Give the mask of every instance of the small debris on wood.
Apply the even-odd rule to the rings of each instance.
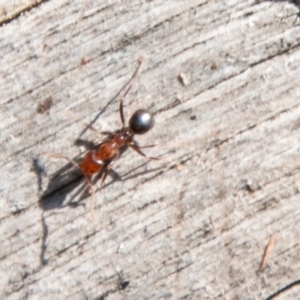
[[[89,62],[89,58],[86,56],[82,58],[80,64],[83,65],[87,64]]]
[[[50,96],[47,98],[42,102],[38,104],[37,109],[36,108],[37,113],[42,114],[43,114],[48,111],[49,111],[53,103],[53,100],[51,96]]]
[[[118,272],[118,287],[119,291],[125,290],[129,284],[130,282],[129,280],[125,280],[125,279],[124,275],[122,271]]]
[[[190,82],[189,81],[186,74],[184,73],[180,73],[178,77],[179,82],[184,86],[190,85],[189,84]]]
[[[256,191],[261,189],[261,186],[258,184],[251,183],[253,182],[251,180],[247,180],[245,181],[244,182],[243,189],[249,193],[251,194],[255,192]]]
[[[190,120],[196,120],[197,117],[195,115],[191,115],[193,116],[190,116]]]
[[[274,235],[271,235],[268,243],[266,247],[265,248],[264,252],[260,265],[259,270],[262,271],[263,271],[267,263],[267,262],[270,252],[274,246],[274,244],[275,240]]]
[[[210,68],[212,69],[210,70],[214,70],[217,69],[217,65],[216,62],[212,62]]]

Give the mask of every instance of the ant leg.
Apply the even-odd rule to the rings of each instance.
[[[113,138],[115,135],[115,133],[110,131],[100,131],[99,133],[103,135],[107,135],[109,138]]]
[[[101,177],[100,186],[100,190],[101,192],[104,183],[109,171],[114,163],[119,157],[119,153],[118,151],[114,157],[113,157],[111,161],[106,167],[104,171],[102,176]]]
[[[106,138],[99,139],[94,141],[95,146],[99,147],[102,144],[106,141],[109,140],[113,139],[115,137],[116,133],[108,131],[103,131],[99,132],[96,133],[107,136]]]
[[[125,98],[128,93],[131,89],[134,84],[138,78],[142,71],[142,69],[144,62],[145,59],[142,55],[139,59],[139,64],[138,68],[135,73],[131,80],[130,84],[129,85],[125,91],[122,97],[121,97],[122,99]]]
[[[171,163],[176,165],[178,169],[182,169],[182,167],[183,167],[181,163],[174,161],[165,159],[161,157],[151,157],[147,156],[144,152],[140,151],[142,150],[140,149],[144,147],[140,147],[135,143],[134,142],[127,145],[129,146],[140,155],[150,160],[159,160],[164,162]],[[156,145],[150,145],[148,146],[144,146],[147,147],[151,147]]]
[[[91,124],[81,120],[79,120],[79,117],[73,112],[66,110],[65,113],[69,114],[74,120],[76,115],[77,121],[78,121],[82,123],[85,127],[85,130],[91,130],[95,132],[97,134],[101,133],[100,134],[112,136],[113,133],[108,131],[100,131],[91,125]]]
[[[106,178],[109,170],[108,166],[107,166],[103,173],[101,177],[100,186],[100,191],[101,191]]]
[[[153,145],[148,145],[142,146],[136,145],[139,149],[150,148],[155,147],[159,144],[151,144]]]
[[[95,194],[91,179],[89,176],[86,176],[86,180],[89,186],[89,191],[92,195],[92,198],[90,202],[90,208],[92,219],[95,223],[96,220],[94,211],[95,195]],[[106,178],[111,167],[115,161],[119,156],[119,153],[117,153],[117,154],[112,160],[105,168],[101,177],[100,186],[99,192],[100,191],[101,191]]]
[[[97,134],[106,135],[110,138],[114,137],[115,135],[116,134],[110,131],[100,131],[95,128],[91,125],[88,125],[87,128],[91,130]]]
[[[131,80],[131,81],[128,86],[120,100],[119,107],[120,117],[122,125],[122,130],[125,126],[125,121],[123,109],[123,101],[126,96],[129,92],[134,84],[138,78],[142,71],[142,69],[145,57],[140,57],[139,60],[139,66]]]
[[[125,126],[125,122],[123,108],[123,98],[120,99],[119,107],[120,117],[122,125],[122,130]]]
[[[141,147],[140,147],[134,143],[132,143],[127,146],[129,146],[140,155],[148,159],[153,160],[164,160],[163,158],[159,157],[150,157],[146,155],[146,154],[141,151]],[[150,146],[152,146],[151,144]]]
[[[141,149],[155,147],[159,145],[165,145],[170,143],[159,143],[148,145],[143,146],[137,145],[139,144],[134,141],[134,144]],[[184,146],[188,143],[183,142],[179,142],[181,143],[177,143],[177,145],[182,145]]]
[[[79,169],[79,167],[78,163],[77,163],[71,159],[67,157],[60,154],[54,153],[45,152],[41,154],[46,155],[53,158],[64,159],[68,161],[70,163],[76,167],[78,167]]]
[[[94,189],[93,186],[91,179],[91,176],[87,175],[85,175],[86,181],[88,185],[89,189],[88,191],[92,196],[91,200],[90,201],[90,207],[91,217],[94,223],[96,223],[96,220],[94,211],[95,195]]]
[[[95,223],[96,220],[94,212],[94,206],[95,196],[94,189],[92,184],[91,177],[85,174],[85,178],[89,188],[89,193],[92,194],[92,200],[90,203],[90,208],[92,219]],[[59,158],[67,160],[69,162],[80,169],[80,165],[75,162],[67,157],[59,154],[53,153],[44,153],[44,154],[54,158]]]
[[[92,183],[91,178],[87,176],[85,176],[86,178],[87,183],[89,187],[89,192],[92,196],[91,200],[90,201],[90,207],[91,217],[94,223],[96,223],[96,220],[94,210],[95,197],[95,193]]]
[[[91,177],[87,175],[85,175],[85,178],[89,188],[89,193],[92,194],[92,200],[90,203],[90,208],[92,219],[94,222],[96,221],[94,211],[94,207],[95,195],[91,179]],[[80,168],[79,164],[78,164],[71,159],[65,156],[59,154],[53,153],[42,153],[50,157],[62,159],[68,160],[67,161],[80,169]]]
[[[95,128],[91,125],[88,125],[87,128],[93,131],[97,134],[107,135],[110,136],[110,137],[115,135],[113,132],[109,131],[100,131]]]
[[[86,127],[96,133],[97,137],[93,142],[88,142],[84,140],[80,139],[77,139],[75,143],[78,147],[79,146],[83,145],[86,149],[90,150],[101,145],[105,140],[114,138],[116,134],[116,133],[109,131],[98,131],[98,130],[91,126],[88,126]],[[105,135],[106,137],[107,138],[100,137],[100,135]]]

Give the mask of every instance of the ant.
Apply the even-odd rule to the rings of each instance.
[[[128,128],[125,125],[125,121],[123,109],[123,100],[133,85],[140,73],[144,59],[143,57],[139,59],[140,64],[128,87],[121,98],[119,104],[119,113],[122,126],[121,129],[115,132],[106,131],[101,133],[108,137],[96,145],[96,149],[87,151],[80,163],[78,164],[66,157],[58,154],[47,154],[53,157],[66,159],[77,167],[79,167],[84,176],[89,187],[89,191],[92,195],[92,199],[90,209],[93,221],[95,221],[94,208],[94,202],[95,194],[92,181],[92,177],[100,172],[102,172],[100,179],[100,190],[101,190],[108,173],[115,161],[119,158],[120,152],[124,148],[129,147],[135,151],[140,155],[150,160],[160,160],[167,161],[160,157],[149,157],[140,149],[145,148],[153,147],[157,145],[139,146],[134,139],[134,136],[144,134],[151,130],[154,125],[154,119],[150,112],[144,109],[139,109],[135,111],[129,120]]]

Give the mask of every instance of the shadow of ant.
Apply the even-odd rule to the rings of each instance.
[[[45,211],[68,206],[75,208],[82,204],[81,202],[91,196],[83,174],[80,169],[75,167],[72,163],[68,163],[58,170],[52,176],[45,191],[41,195],[42,183],[42,178],[45,174],[45,171],[39,167],[38,169],[39,164],[36,158],[33,163],[35,172],[37,176],[39,194],[41,194],[39,205],[41,209]],[[135,168],[127,172],[122,176],[113,169],[109,170],[108,174],[112,180],[106,183],[104,183],[103,188],[104,189],[117,181],[125,181],[133,179],[146,174],[155,172],[164,169],[163,166],[155,168],[144,170],[140,172],[135,172],[139,169],[143,168],[150,161],[146,160]],[[81,140],[76,142],[77,145],[82,145],[84,143],[88,150],[92,150],[96,148],[95,144],[88,141]],[[97,174],[95,175],[92,181],[93,185],[95,186],[102,176],[103,172],[102,170]],[[120,159],[127,148],[129,147],[120,148]],[[81,157],[77,157],[72,160],[76,163],[81,162]],[[67,196],[74,191],[77,187],[76,191],[66,203]],[[95,193],[99,192],[99,188],[95,188]]]
[[[47,187],[43,193],[42,190],[43,177],[47,175],[41,163],[38,159],[33,159],[33,170],[37,176],[38,188],[38,194],[41,195],[39,201],[39,205],[43,212],[41,217],[42,229],[42,240],[40,258],[41,265],[46,265],[48,262],[45,256],[47,246],[48,228],[44,213],[45,211],[54,209],[68,207],[75,208],[81,205],[85,205],[83,201],[91,196],[85,178],[80,169],[75,167],[72,163],[68,163],[58,170],[52,175]],[[159,171],[165,168],[163,166],[136,172],[136,171],[144,167],[149,161],[147,160],[136,167],[125,173],[122,176],[111,168],[107,174],[113,179],[103,185],[103,190],[117,181],[125,181],[133,179],[143,175]],[[95,149],[97,146],[92,142],[80,139],[76,139],[75,144],[76,145],[84,146],[87,151]],[[95,186],[100,179],[104,171],[101,171],[93,177],[93,185]],[[81,155],[73,159],[74,163],[78,163],[82,160]],[[120,157],[121,157],[128,147],[125,147],[120,150]],[[76,191],[66,203],[66,198],[76,189]],[[99,188],[95,189],[95,193],[99,192]]]
[[[85,199],[89,196],[83,175],[79,168],[77,168],[69,161],[68,163],[58,170],[52,175],[50,180],[46,189],[43,193],[39,190],[39,194],[42,194],[39,201],[39,205],[42,210],[49,210],[62,207],[68,206],[73,207],[77,207],[81,201]],[[88,141],[80,140],[80,144],[76,140],[75,144],[84,145],[87,150],[91,150],[95,148],[94,144]],[[79,188],[74,195],[66,202],[67,197],[71,192],[77,188],[78,186]],[[77,165],[81,161],[81,157],[78,156],[72,159]],[[45,172],[37,174],[39,184],[42,181],[41,176],[45,175]],[[80,196],[77,201],[74,200]]]
[[[93,188],[96,182],[101,181],[101,188],[107,175],[114,175],[114,182],[117,177],[120,181],[120,175],[116,176],[116,172],[111,172],[111,166],[123,153],[129,146],[142,156],[146,157],[137,144],[133,139],[134,134],[144,134],[152,128],[154,123],[151,114],[144,110],[137,110],[132,116],[129,121],[129,127],[125,127],[125,120],[123,112],[123,100],[129,92],[139,76],[141,72],[144,61],[144,57],[140,57],[138,67],[133,75],[120,92],[108,102],[105,106],[79,135],[75,141],[75,145],[80,146],[84,146],[87,152],[83,159],[79,156],[72,160],[61,155],[51,154],[48,153],[49,156],[65,159],[69,161],[67,165],[57,171],[51,179],[46,190],[42,195],[39,202],[40,207],[44,210],[47,210],[66,205],[73,207],[77,207],[81,201],[89,197],[92,189],[93,199],[95,192]],[[119,110],[122,128],[114,132],[101,132],[108,137],[100,143],[95,143],[81,139],[81,137],[88,129],[92,129],[93,124],[117,96],[121,96],[119,106]],[[37,175],[38,179],[39,193],[41,193],[42,181],[41,177],[43,173],[39,163],[35,159],[33,169]],[[65,202],[66,196],[81,184],[79,188],[66,204]],[[90,157],[92,152],[97,152],[97,157],[92,159]],[[88,185],[82,184],[84,176]],[[78,201],[73,201],[79,194],[80,196]],[[81,173],[77,167],[80,164]],[[112,147],[111,143],[117,146]],[[153,157],[149,159],[158,159]],[[91,212],[93,216],[93,210]]]
[[[112,164],[127,150],[128,146],[140,155],[149,159],[139,167],[147,164],[149,160],[162,160],[162,157],[149,157],[144,154],[138,144],[133,139],[134,134],[143,134],[149,131],[153,126],[153,120],[151,114],[145,110],[137,110],[130,118],[128,127],[125,127],[125,120],[123,112],[123,99],[128,93],[141,71],[144,58],[139,59],[139,66],[133,77],[130,80],[128,86],[123,94],[119,104],[119,110],[122,126],[120,130],[113,132],[101,132],[108,137],[100,143],[93,143],[80,138],[92,125],[105,110],[106,107],[113,101],[115,97],[105,106],[94,119],[80,134],[74,145],[84,146],[87,152],[83,157],[80,155],[71,160],[63,155],[51,153],[45,154],[53,157],[67,160],[69,162],[56,172],[51,178],[45,191],[42,194],[42,177],[46,173],[38,160],[34,160],[33,165],[33,169],[37,176],[38,186],[38,191],[41,196],[39,202],[40,208],[44,211],[67,206],[76,207],[83,205],[81,202],[92,195],[91,210],[92,218],[95,222],[94,211],[94,194],[103,187],[104,188],[118,180],[123,181],[148,173],[162,169],[163,167],[148,170],[123,178],[117,173],[111,169]],[[48,264],[45,258],[46,243],[48,235],[48,226],[42,212],[42,227],[43,231],[42,244],[40,259],[42,265]],[[106,175],[112,176],[113,180],[105,184]],[[93,188],[99,180],[100,182],[100,188],[96,190]],[[143,146],[145,148],[153,147],[154,145]],[[99,156],[94,157],[95,153]],[[127,175],[132,172],[131,170]],[[65,200],[69,197],[68,201]]]

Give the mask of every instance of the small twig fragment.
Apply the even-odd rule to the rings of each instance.
[[[53,101],[51,96],[50,96],[47,98],[42,102],[38,104],[36,111],[37,113],[42,114],[49,111],[52,105],[53,105]]]
[[[190,82],[189,81],[186,74],[185,73],[181,73],[178,75],[178,79],[180,83],[184,86],[190,85],[189,84]]]
[[[83,56],[85,57],[82,57],[80,64],[83,65],[87,64],[89,62],[89,58],[87,56]]]
[[[268,243],[266,247],[265,248],[264,252],[260,265],[259,270],[262,271],[263,271],[267,263],[267,262],[270,252],[274,246],[274,244],[275,240],[274,235],[271,235]]]

